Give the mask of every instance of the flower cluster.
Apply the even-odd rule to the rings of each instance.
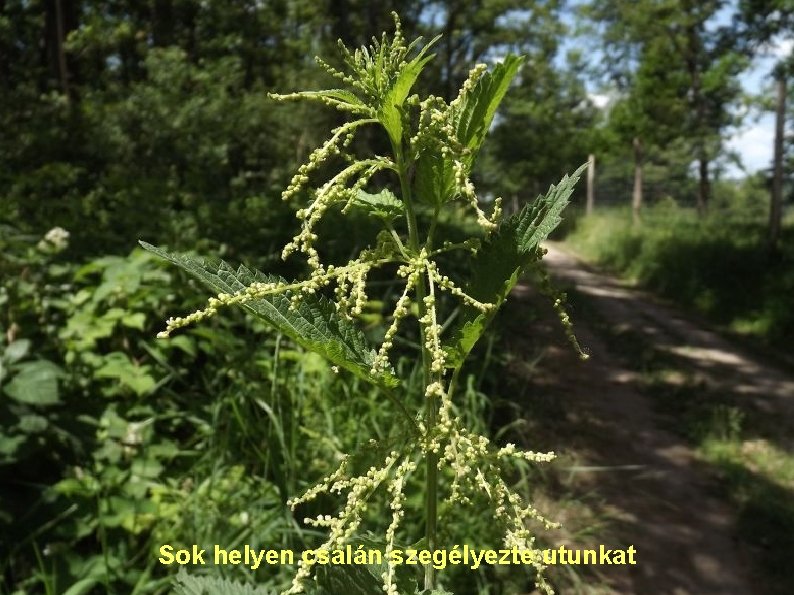
[[[361,315],[368,302],[367,285],[373,269],[388,265],[396,268],[397,279],[404,283],[382,341],[374,355],[371,371],[375,378],[391,368],[390,355],[402,323],[416,308],[424,367],[425,418],[416,420],[400,405],[416,431],[416,440],[386,454],[381,462],[359,474],[353,473],[350,458],[343,458],[337,469],[288,505],[293,509],[324,494],[341,496],[344,502],[339,513],[304,519],[307,525],[328,530],[328,538],[319,549],[339,548],[351,540],[360,525],[371,496],[385,484],[391,517],[385,536],[389,561],[404,514],[405,486],[421,455],[427,459],[427,481],[436,481],[439,474],[450,478],[449,507],[472,504],[475,497],[488,499],[495,518],[503,527],[506,548],[534,549],[534,538],[528,527],[529,520],[554,527],[503,480],[502,467],[517,460],[539,463],[552,460],[555,454],[519,450],[511,443],[497,449],[486,437],[467,430],[455,413],[451,393],[459,368],[447,379],[451,359],[444,347],[440,308],[442,295],[487,315],[497,306],[475,298],[477,292],[461,287],[440,270],[437,256],[455,249],[475,254],[480,242],[474,238],[458,244],[446,242],[439,248],[433,248],[434,220],[423,244],[418,231],[423,224],[415,211],[431,197],[413,196],[429,187],[443,186],[441,202],[462,199],[471,207],[486,235],[496,228],[501,216],[500,198],[495,200],[490,217],[480,207],[470,175],[479,141],[476,130],[486,131],[490,118],[472,126],[477,100],[487,87],[485,64],[473,67],[457,98],[448,104],[434,95],[422,101],[407,95],[428,57],[424,55],[431,43],[415,53],[419,40],[407,45],[395,14],[396,33],[352,52],[342,46],[344,72],[318,60],[329,73],[351,88],[270,96],[280,100],[312,99],[353,114],[359,118],[333,129],[331,137],[309,155],[307,162],[300,166],[281,196],[286,201],[310,189],[308,205],[296,211],[300,229],[281,251],[284,259],[297,252],[306,256],[310,271],[305,279],[291,283],[279,278],[261,279],[234,293],[222,293],[209,299],[206,307],[184,317],[169,319],[160,337],[166,337],[174,330],[215,315],[221,307],[279,297],[284,310],[309,307],[301,302],[316,293],[332,294],[338,316],[347,320]],[[342,266],[323,263],[316,247],[318,222],[335,206],[345,212],[360,207],[380,219],[384,226],[375,243]],[[351,147],[357,131],[367,124],[382,124],[392,143],[393,157],[356,158]],[[387,170],[399,177],[400,197],[387,190],[372,195],[365,191],[373,176]],[[311,576],[313,563],[302,560],[287,595],[304,592],[302,582]],[[316,188],[311,178],[326,163],[338,164],[337,173]],[[384,593],[396,595],[395,569],[391,562],[382,575]],[[538,588],[550,594],[539,555],[534,557]],[[432,183],[424,184],[417,181],[424,160],[432,164]],[[561,305],[561,296],[553,301],[570,336],[570,323]],[[393,218],[404,215],[407,234],[401,237]],[[436,538],[428,521],[428,543]]]
[[[431,293],[423,298],[424,314],[419,320],[425,339],[425,347],[431,355],[430,369],[432,373],[439,374],[443,372],[445,361],[444,351],[441,346],[441,326],[438,321],[436,302],[436,287],[460,299],[465,303],[485,313],[494,308],[493,304],[483,303],[468,295],[447,276],[440,273],[436,262],[431,259],[426,250],[422,249],[419,255],[400,267],[397,272],[398,276],[406,279],[406,284],[392,314],[392,322],[387,330],[373,365],[373,374],[389,366],[389,352],[393,345],[394,338],[398,332],[401,320],[407,316],[412,295],[420,282],[426,282]]]
[[[61,252],[67,248],[70,235],[68,231],[60,227],[54,227],[48,231],[42,239],[38,242],[37,247],[40,251],[53,254]]]
[[[374,174],[385,169],[395,169],[394,163],[385,156],[371,159],[354,161],[315,191],[314,199],[308,207],[297,211],[296,216],[302,220],[301,231],[283,248],[282,255],[284,259],[297,250],[306,254],[311,268],[315,269],[320,266],[319,256],[313,244],[317,237],[313,229],[331,205],[343,203],[343,209],[349,206],[358,196],[359,191],[363,189]],[[298,191],[308,177],[305,173],[285,193],[288,198]],[[352,180],[352,185],[348,185]]]
[[[268,282],[257,281],[234,294],[222,293],[208,299],[207,306],[184,317],[171,317],[166,322],[166,329],[157,334],[158,338],[167,338],[175,330],[214,316],[220,308],[235,305],[244,305],[250,302],[282,294],[290,295],[291,308],[296,308],[304,295],[313,295],[323,288],[335,282],[337,283],[337,308],[343,316],[359,315],[367,299],[365,291],[366,276],[372,268],[391,262],[390,258],[381,256],[379,251],[363,250],[359,257],[340,267],[319,265],[306,280],[289,283],[281,279]]]
[[[381,577],[384,582],[383,590],[388,595],[400,595],[394,582],[394,561],[390,554],[394,549],[396,532],[404,516],[403,504],[405,500],[404,489],[406,479],[418,466],[407,457],[397,468],[388,487],[389,497],[389,507],[392,512],[392,519],[386,531],[386,541],[385,556],[388,561],[388,567]]]
[[[328,515],[320,515],[314,518],[307,518],[303,521],[311,526],[328,528],[329,533],[328,538],[318,549],[328,550],[343,546],[355,532],[361,523],[362,515],[366,510],[368,499],[382,483],[388,479],[392,468],[402,455],[394,450],[385,459],[381,467],[370,467],[365,474],[352,477],[346,476],[349,459],[345,457],[336,470],[301,496],[288,502],[293,512],[298,505],[312,500],[323,493],[346,493],[346,505],[336,516]],[[304,592],[302,582],[310,576],[313,563],[301,560],[291,586],[283,595],[291,595]],[[410,466],[403,463],[398,468],[398,477],[406,475]],[[400,483],[400,489],[395,498],[399,498],[403,490]]]
[[[441,470],[448,469],[452,476],[450,491],[446,501],[449,505],[469,505],[476,494],[485,494],[491,504],[495,519],[505,527],[504,546],[509,549],[534,550],[533,562],[536,572],[536,586],[546,593],[551,595],[552,589],[543,576],[544,568],[539,550],[534,547],[535,539],[527,525],[529,521],[539,522],[547,529],[559,526],[543,516],[530,504],[524,502],[520,495],[509,487],[502,476],[501,464],[512,458],[538,463],[552,461],[556,455],[552,452],[542,453],[520,450],[512,443],[495,451],[487,437],[471,432],[462,426],[460,420],[452,415],[452,399],[441,383],[435,383],[434,392],[441,398],[440,421],[433,434],[428,433],[424,442],[426,451],[440,453],[437,466]]]

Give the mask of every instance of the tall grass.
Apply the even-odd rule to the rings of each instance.
[[[691,209],[679,208],[669,201],[645,210],[641,225],[632,225],[630,210],[622,208],[603,209],[589,217],[579,217],[565,239],[567,244],[585,258],[704,315],[714,322],[736,332],[754,336],[771,345],[782,346],[786,338],[794,335],[794,312],[791,307],[791,297],[794,293],[794,225],[790,221],[784,228],[781,253],[770,254],[766,247],[766,221],[758,212],[740,208],[717,210],[701,221]]]

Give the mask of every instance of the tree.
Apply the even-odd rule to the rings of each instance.
[[[623,98],[621,109],[613,110],[622,139],[633,144],[636,137],[645,147],[666,145],[675,139],[684,139],[698,166],[697,208],[702,215],[706,213],[710,192],[710,164],[722,151],[722,132],[734,121],[730,108],[739,96],[738,75],[745,63],[724,31],[728,26],[714,26],[714,17],[725,4],[721,1],[694,2],[690,0],[593,0],[583,11],[592,20],[605,49],[602,72],[617,88]]]
[[[494,130],[491,145],[481,170],[481,175],[488,188],[507,199],[509,204],[517,207],[538,195],[564,171],[575,169],[587,160],[592,141],[592,135],[597,117],[597,110],[590,100],[580,73],[583,69],[577,55],[572,56],[566,69],[555,67],[554,54],[557,48],[548,48],[549,54],[531,60],[520,74],[517,86],[505,99],[503,113]]]
[[[748,56],[752,57],[764,51],[769,44],[782,34],[794,32],[794,6],[784,0],[741,0],[735,21],[741,37],[744,51]],[[787,55],[781,56],[774,68],[773,73],[776,83],[775,120],[775,130],[772,173],[773,179],[770,199],[768,247],[772,253],[778,249],[782,221],[783,201],[784,156],[785,151],[784,142],[786,115],[786,99],[788,91],[787,79],[794,73],[794,51],[790,50]]]
[[[492,60],[510,52],[529,56],[529,69],[544,65],[535,63],[535,59],[555,53],[560,36],[565,29],[558,17],[564,3],[560,0],[443,0],[439,2],[424,2],[423,15],[428,24],[428,31],[441,32],[443,36],[437,51],[440,59],[430,67],[438,83],[430,90],[448,100],[452,99],[459,86],[467,77],[471,64]]]
[[[783,165],[785,120],[787,87],[785,72],[779,72],[776,77],[777,100],[776,105],[776,117],[773,164],[773,179],[770,209],[768,245],[771,251],[776,251],[781,231],[783,203]]]

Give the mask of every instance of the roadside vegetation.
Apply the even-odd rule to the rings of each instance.
[[[664,425],[691,445],[702,464],[702,473],[711,478],[714,492],[730,504],[735,516],[732,537],[747,547],[753,563],[753,573],[763,592],[782,595],[791,592],[794,583],[788,569],[788,553],[794,550],[794,501],[791,496],[794,486],[794,456],[788,422],[781,422],[781,409],[785,404],[770,404],[765,395],[745,392],[740,386],[732,386],[693,366],[682,357],[658,345],[639,329],[610,325],[602,318],[583,295],[572,290],[570,301],[580,320],[595,330],[605,341],[611,353],[627,368],[638,374],[638,386],[651,400]]]
[[[567,227],[566,244],[586,260],[675,302],[686,309],[729,331],[750,337],[760,344],[783,349],[794,332],[794,312],[791,307],[791,297],[794,293],[794,220],[784,221],[780,251],[770,252],[767,245],[767,213],[762,191],[750,184],[730,192],[733,196],[721,203],[717,203],[705,219],[698,217],[694,209],[679,206],[672,200],[663,201],[645,210],[639,224],[633,222],[630,208],[605,207],[588,216],[580,216]]]
[[[347,452],[378,454],[370,441],[387,443],[398,428],[399,407],[428,412],[421,361],[428,329],[448,341],[458,325],[480,340],[458,370],[454,417],[494,445],[561,454],[546,467],[519,460],[504,469],[505,486],[563,527],[538,534],[536,546],[608,544],[613,534],[596,488],[576,483],[594,431],[586,418],[571,432],[556,392],[538,380],[548,345],[514,337],[566,315],[543,276],[529,277],[544,306],[512,299],[490,328],[455,295],[439,300],[441,316],[420,332],[423,298],[402,312],[410,321],[394,339],[387,362],[404,384],[400,400],[367,377],[315,353],[294,336],[235,308],[159,340],[167,319],[206,307],[207,289],[189,273],[138,246],[138,239],[202,268],[206,256],[295,280],[313,274],[305,260],[281,258],[281,249],[300,233],[328,263],[348,263],[371,244],[429,271],[420,243],[446,250],[445,240],[467,251],[435,254],[440,270],[462,286],[475,269],[468,257],[483,248],[485,298],[503,302],[523,271],[543,256],[538,248],[570,197],[562,233],[581,255],[771,349],[785,350],[794,331],[794,231],[791,218],[792,139],[779,134],[773,167],[734,184],[717,175],[732,157],[728,144],[748,104],[756,115],[774,111],[783,131],[792,117],[792,51],[778,40],[794,32],[794,9],[779,0],[734,2],[729,23],[719,2],[624,0],[486,2],[249,0],[53,1],[0,1],[0,595],[198,594],[239,588],[260,595],[288,590],[295,568],[206,565],[180,569],[158,563],[160,545],[301,550],[324,542],[324,532],[304,520],[335,510],[335,499],[323,493],[293,514],[287,503],[336,470]],[[669,387],[667,371],[648,367],[648,391],[675,391],[675,415],[701,455],[725,473],[725,495],[736,502],[759,546],[769,553],[771,575],[792,555],[791,447],[776,433],[773,420],[725,396],[701,392],[697,378]],[[370,86],[339,94],[337,40],[350,49],[373,46],[353,60],[370,69],[383,31],[393,31],[392,11],[399,11],[405,39],[441,37],[416,64],[395,52],[393,66],[412,69],[388,99],[376,94],[394,81],[371,73]],[[330,204],[320,222],[294,204],[309,205],[317,195],[294,172],[312,160],[311,182],[327,180],[361,155],[387,155],[355,209]],[[402,291],[393,270],[374,270],[352,306],[361,345],[381,345]],[[530,568],[490,566],[473,571],[451,568],[433,586],[462,595],[508,595],[532,591],[538,573]],[[505,543],[492,514],[440,503],[438,539],[490,549]],[[345,119],[339,111],[292,101],[277,105],[271,94],[332,88],[325,103],[345,104],[369,122],[319,162],[313,152]],[[552,589],[580,593],[605,592],[610,578],[591,568],[549,568]],[[536,212],[531,205],[593,156],[597,199],[585,217],[586,179]],[[741,74],[770,49],[776,67],[752,95],[742,91]],[[462,114],[450,106],[463,86],[470,93],[479,80],[489,82],[482,103]],[[424,470],[406,480],[406,510],[423,511]],[[363,516],[375,532],[388,526],[393,509],[374,498]],[[782,231],[769,252],[769,205],[778,205]],[[401,527],[418,539],[427,532],[426,519],[406,514]],[[405,225],[402,185],[417,199],[416,219]],[[488,231],[505,221],[501,248],[488,251]],[[331,198],[352,197],[352,186],[340,184]],[[296,196],[280,200],[291,185]]]

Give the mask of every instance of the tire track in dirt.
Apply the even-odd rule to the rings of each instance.
[[[602,336],[584,320],[575,318],[577,335],[592,357],[583,363],[559,341],[547,350],[534,382],[554,394],[572,427],[582,426],[585,458],[594,471],[585,471],[579,480],[598,492],[605,515],[612,519],[612,532],[624,545],[633,544],[637,550],[637,566],[604,570],[603,576],[615,593],[677,595],[735,595],[765,592],[753,580],[749,550],[736,539],[733,510],[717,494],[717,480],[698,459],[683,437],[669,429],[671,421],[655,410],[651,398],[641,390],[639,374],[624,366],[614,354],[614,336]],[[607,275],[594,272],[555,245],[550,245],[545,261],[558,286],[573,287],[604,322],[613,328],[628,328],[652,341],[655,349],[667,351],[711,387],[727,387],[753,401],[753,407],[790,414],[794,397],[794,381],[789,375],[745,353],[714,332],[687,320],[673,309]],[[512,299],[520,302],[531,292],[519,285]]]

